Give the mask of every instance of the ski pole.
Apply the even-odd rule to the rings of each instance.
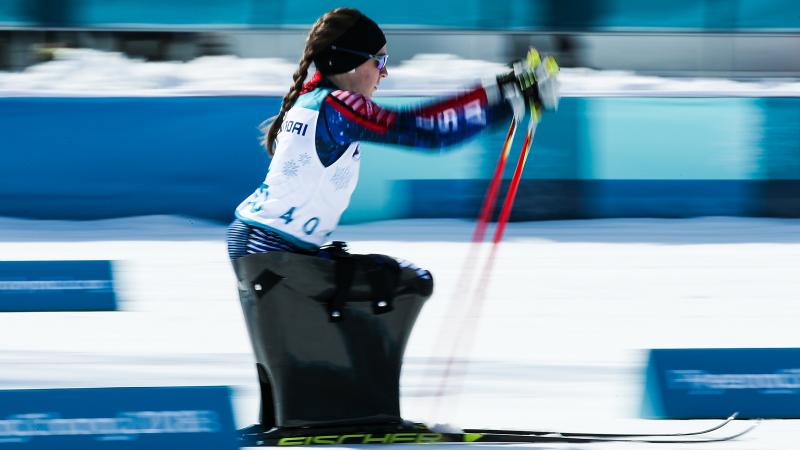
[[[531,104],[531,116],[526,134],[511,183],[507,192],[494,234],[493,241],[496,245],[502,238],[506,224],[509,218],[521,178],[522,172],[528,156],[533,138],[540,118],[540,112],[535,105]]]
[[[459,348],[469,350],[472,346],[478,317],[482,309],[491,275],[495,264],[499,240],[495,240],[490,249],[490,253],[484,262],[484,267],[477,274],[475,291],[467,290],[466,303],[463,307],[463,316],[453,335],[450,352],[445,362],[439,385],[434,394],[437,399],[435,403],[433,413],[437,415],[446,386],[454,384],[451,377],[455,357]],[[472,265],[477,259],[474,254],[482,241],[488,219],[488,214],[483,221],[487,210],[489,215],[492,211],[510,146],[516,126],[516,120],[510,128],[504,146],[504,150],[498,163],[492,182],[488,188],[478,225],[477,225],[469,255],[465,265],[470,270],[462,270],[462,279],[473,278],[474,272]],[[506,213],[506,221],[510,212],[516,190],[514,186],[514,180],[518,184],[532,141],[533,134],[540,117],[538,111],[532,106],[526,136],[515,171],[514,178],[504,200],[503,209]]]
[[[469,350],[472,346],[477,326],[477,318],[482,310],[488,287],[495,264],[500,241],[514,201],[536,128],[541,117],[541,113],[532,100],[529,100],[530,113],[526,135],[509,189],[506,195],[491,248],[482,271],[478,272],[477,285],[474,291],[466,290],[467,301],[462,310],[464,314],[452,337],[451,349],[445,361],[444,370],[437,390],[434,395],[436,399],[433,413],[437,414],[446,386],[452,383],[450,378],[456,353],[459,348]],[[473,257],[483,239],[488,222],[493,210],[506,162],[517,124],[515,119],[509,128],[503,148],[485,197],[473,237],[473,242],[467,259],[461,273],[461,280],[468,281],[473,272],[472,262],[477,259]],[[546,70],[553,71],[559,70],[554,59],[546,59]],[[527,56],[531,62],[539,59],[538,52],[532,51]],[[461,281],[458,286],[465,285]],[[533,66],[538,65],[534,61]]]
[[[445,387],[454,383],[451,377],[455,357],[458,349],[471,349],[477,325],[477,318],[482,310],[488,287],[495,264],[500,241],[505,223],[508,219],[521,176],[532,142],[536,127],[540,119],[540,111],[531,103],[531,115],[529,119],[527,132],[515,170],[514,177],[504,200],[497,230],[488,256],[485,260],[483,268],[478,272],[476,289],[471,292],[467,290],[467,301],[463,308],[463,316],[453,335],[450,351],[444,365],[444,370],[434,395],[436,399],[433,411],[434,415],[438,415],[441,399],[444,395]],[[482,241],[484,229],[480,231],[480,221],[473,240],[469,258],[466,262],[470,270],[462,270],[462,278],[473,275],[473,269],[471,265],[475,259],[473,255]],[[496,196],[497,192],[487,192],[484,209],[491,196]],[[489,190],[497,190],[499,186],[493,186],[494,182],[489,186]],[[502,170],[496,170],[494,175],[501,174],[497,177],[498,181],[502,174]],[[508,136],[504,147],[510,147]],[[498,163],[498,167],[506,163],[501,159]],[[514,137],[511,128],[508,135]],[[487,209],[491,212],[493,205]],[[516,124],[511,124],[514,129]],[[481,214],[482,218],[485,208]]]
[[[517,125],[517,120],[513,117],[508,131],[497,163],[490,183],[487,189],[481,208],[472,241],[479,242],[483,241],[486,229],[495,205],[504,170],[513,141]]]
[[[496,202],[504,171],[517,128],[517,119],[513,117],[507,133],[489,185],[488,185],[480,211],[469,250],[459,273],[459,278],[456,286],[467,287],[455,291],[450,301],[448,310],[462,311],[461,317],[455,321],[461,324],[453,334],[451,330],[440,329],[436,342],[450,349],[444,362],[444,366],[439,378],[438,385],[432,395],[436,399],[431,412],[433,416],[437,416],[441,405],[441,400],[445,393],[445,388],[450,381],[450,377],[459,343],[459,339],[463,332],[464,322],[468,319],[463,315],[463,311],[469,312],[470,308],[463,308],[456,306],[471,298],[473,290],[470,285],[474,282],[476,266],[484,236]],[[433,368],[433,363],[428,365]]]
[[[462,287],[467,286],[462,290],[455,290],[450,300],[448,310],[463,311],[463,308],[456,307],[459,303],[463,303],[465,297],[470,299],[472,290],[469,286],[473,281],[481,243],[484,239],[486,229],[495,205],[504,170],[514,138],[517,126],[516,117],[512,119],[507,133],[489,185],[487,188],[469,250],[460,270],[456,286]],[[456,349],[458,345],[454,337],[460,333],[460,328],[455,335],[449,330],[441,328],[436,341],[451,349],[445,361],[443,371],[440,377],[440,383],[434,393],[434,397],[439,398],[444,395],[445,387],[448,381]],[[434,410],[434,414],[438,412],[439,401],[437,400]],[[462,316],[460,323],[464,320]],[[434,364],[429,364],[430,368]]]

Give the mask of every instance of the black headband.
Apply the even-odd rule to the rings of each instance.
[[[363,14],[358,20],[339,37],[331,43],[332,46],[375,55],[386,43],[385,35],[377,24]],[[316,68],[325,75],[330,75],[347,72],[359,66],[369,58],[348,52],[333,50],[330,46],[312,58]]]

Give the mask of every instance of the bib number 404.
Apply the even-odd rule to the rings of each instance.
[[[317,228],[321,220],[317,217],[312,217],[305,222],[302,227],[303,232],[309,235],[313,234]],[[294,215],[297,207],[292,207],[279,217],[284,220],[285,224],[289,225],[288,224],[295,220]]]

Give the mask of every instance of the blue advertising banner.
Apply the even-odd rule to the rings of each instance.
[[[113,284],[112,261],[98,260],[96,261],[0,261],[0,311],[113,311],[118,309]]]
[[[182,215],[226,222],[233,220],[235,207],[263,181],[268,161],[266,153],[259,145],[259,124],[280,108],[280,97],[181,97],[35,98],[0,98],[0,134],[3,138],[0,154],[0,216],[63,220],[85,220],[148,215]],[[51,140],[41,136],[40,123],[53,123],[50,132],[70,140],[70,151],[56,151]],[[137,133],[130,133],[120,123],[137,123]],[[54,190],[53,180],[61,180]]]
[[[102,450],[172,450],[181,449],[204,450],[230,450],[238,448],[236,441],[229,387],[156,387],[20,390],[0,391],[0,450]]]
[[[652,418],[679,419],[724,418],[735,412],[739,413],[739,418],[800,418],[800,348],[752,348],[748,349],[659,349],[650,351],[645,385],[644,416]]]
[[[512,220],[638,217],[691,217],[708,215],[800,217],[800,154],[797,150],[800,98],[711,97],[707,98],[612,97],[562,98],[558,113],[546,115],[537,134],[531,161],[526,165]],[[200,97],[0,97],[0,134],[3,138],[0,154],[0,216],[53,220],[86,220],[151,215],[185,216],[230,223],[235,207],[262,183],[270,160],[259,144],[259,124],[280,108],[280,96],[250,96]],[[365,143],[359,186],[342,218],[342,224],[416,217],[476,217],[507,129],[504,123],[444,152],[418,152],[405,147]],[[430,100],[424,96],[376,97],[382,105],[395,108]],[[71,152],[64,152],[51,142],[53,134],[69,140]],[[131,133],[120,123],[138,123],[137,133]],[[522,139],[517,137],[510,158],[516,158]],[[508,164],[505,179],[511,179],[515,164]],[[47,122],[49,133],[41,133],[41,124]],[[62,180],[54,190],[52,180]]]

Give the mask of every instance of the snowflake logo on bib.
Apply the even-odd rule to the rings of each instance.
[[[350,168],[344,168],[338,167],[333,175],[330,180],[333,185],[337,191],[344,189],[348,186],[352,177],[352,173]]]
[[[290,161],[285,162],[282,169],[282,172],[285,176],[290,177],[298,176],[297,175],[299,167],[293,160],[288,160]]]
[[[310,163],[311,159],[310,155],[307,153],[303,153],[298,156],[298,161],[301,166],[304,166]]]

